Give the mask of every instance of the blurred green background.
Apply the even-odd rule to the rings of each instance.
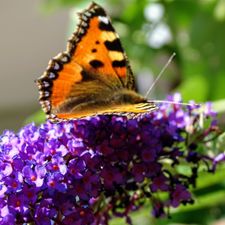
[[[185,102],[192,100],[199,102],[213,101],[215,109],[219,112],[219,123],[223,130],[225,122],[225,6],[225,0],[166,0],[162,1],[140,0],[95,0],[102,5],[111,17],[115,28],[120,36],[123,46],[126,51],[135,75],[140,93],[145,94],[152,82],[166,63],[174,51],[176,56],[150,94],[149,99],[164,99],[169,93],[180,92]],[[39,110],[38,101],[38,92],[33,81],[42,74],[46,67],[49,59],[65,49],[67,39],[73,31],[78,18],[75,13],[89,6],[90,1],[78,0],[46,0],[41,1],[35,0],[35,5],[31,5],[29,0],[20,0],[21,12],[16,8],[14,3],[0,3],[0,12],[5,13],[5,17],[12,19],[11,24],[7,25],[7,19],[2,21],[7,35],[6,41],[1,44],[6,50],[0,52],[0,61],[4,70],[0,76],[0,88],[2,92],[0,100],[0,131],[5,128],[16,129],[29,121],[43,121],[44,117],[43,113],[34,113]],[[150,210],[148,206],[140,212],[133,214],[134,224],[148,225],[153,224],[200,224],[221,225],[225,224],[225,170],[221,167],[216,175],[206,175],[203,171],[200,177],[198,187],[194,192],[197,200],[195,205],[172,210],[172,219],[151,219]],[[125,224],[122,220],[114,219],[111,224]],[[21,35],[21,28],[25,23],[26,32]],[[217,142],[224,148],[224,138]],[[18,25],[13,27],[17,20],[14,13],[18,13]],[[30,14],[30,17],[24,16],[23,9]],[[11,29],[16,29],[16,34],[10,35]],[[15,69],[10,74],[6,76],[10,69]],[[17,61],[24,58],[21,63]],[[10,7],[15,7],[15,12]],[[22,41],[17,41],[19,36]],[[20,16],[24,17],[22,22]],[[17,54],[17,59],[13,54]],[[12,99],[16,99],[15,103]]]

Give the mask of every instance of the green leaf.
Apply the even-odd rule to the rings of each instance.
[[[225,132],[224,132],[217,138],[216,147],[219,152],[225,152]],[[225,171],[224,172],[225,174]]]
[[[225,99],[221,99],[223,100],[214,101],[212,104],[214,105],[212,105],[214,110],[218,113],[224,113],[225,111]]]
[[[26,124],[34,122],[38,124],[40,124],[44,122],[45,120],[45,115],[43,111],[41,110],[37,112],[28,117],[24,122],[24,124]]]
[[[182,84],[178,87],[176,91],[180,92],[184,100],[184,101],[195,100],[196,102],[200,102],[205,100],[208,92],[208,85],[207,81],[203,76],[197,75],[195,76],[191,76],[191,77],[184,80]]]
[[[222,184],[222,181],[225,185],[225,175],[224,177],[225,171],[225,165],[223,165],[218,168],[215,173],[207,173],[203,171],[199,173],[199,176],[197,180],[197,186],[195,190],[203,189],[204,188],[218,184]]]

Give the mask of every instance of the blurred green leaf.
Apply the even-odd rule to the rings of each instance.
[[[223,153],[224,152],[225,154],[225,147],[224,149],[225,143],[225,132],[223,132],[218,138],[217,140],[216,147],[219,152]]]
[[[221,167],[217,169],[216,173],[212,173],[210,174],[203,171],[199,174],[199,178],[198,178],[196,190],[198,190],[211,186],[218,184],[223,184],[224,188],[225,182],[225,175],[224,177],[225,171],[225,166],[221,166]]]
[[[223,100],[214,101],[213,104],[213,108],[216,112],[221,113],[225,113],[225,99],[221,99]]]
[[[39,110],[39,111],[35,113],[30,116],[25,120],[24,124],[26,124],[34,122],[37,124],[40,124],[44,122],[45,121],[45,117],[46,117],[43,111],[41,110]]]
[[[180,86],[178,87],[176,91],[180,92],[185,102],[193,99],[197,102],[201,102],[205,100],[208,92],[208,83],[206,79],[202,76],[198,75],[200,76],[193,76],[184,80]]]

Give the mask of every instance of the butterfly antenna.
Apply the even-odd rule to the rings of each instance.
[[[167,62],[162,69],[159,74],[156,78],[152,84],[149,88],[145,95],[145,98],[147,98],[153,88],[160,78],[166,69],[173,59],[175,57],[176,53],[174,51],[173,54],[172,54]]]

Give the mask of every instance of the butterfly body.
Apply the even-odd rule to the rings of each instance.
[[[80,14],[80,23],[77,30],[68,41],[67,51],[58,55],[50,61],[47,69],[43,75],[36,81],[39,88],[41,105],[48,118],[54,121],[58,121],[66,119],[71,119],[100,114],[137,114],[150,112],[156,108],[154,104],[143,97],[136,92],[133,74],[126,56],[120,42],[118,35],[115,31],[108,17],[103,8],[93,2],[89,8]]]

